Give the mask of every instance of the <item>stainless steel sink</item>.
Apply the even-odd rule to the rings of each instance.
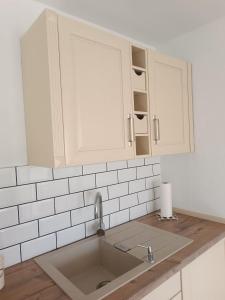
[[[107,231],[105,237],[99,237],[95,236],[79,242],[64,247],[36,258],[37,262],[56,283],[73,299],[80,300],[101,299],[129,281],[133,279],[153,266],[184,247],[191,242],[191,240],[147,225],[136,222],[132,222],[117,227]],[[146,249],[136,246],[139,244],[152,247],[154,256],[154,263],[149,263]]]

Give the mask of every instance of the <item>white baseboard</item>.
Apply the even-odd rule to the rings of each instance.
[[[203,219],[212,221],[225,224],[225,218],[214,216],[206,214],[201,213],[199,212],[195,212],[184,209],[176,208],[174,206],[173,211],[175,212],[185,214],[190,216],[197,217]]]

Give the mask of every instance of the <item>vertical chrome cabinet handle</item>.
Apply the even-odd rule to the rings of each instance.
[[[154,132],[154,140],[156,145],[160,139],[160,126],[159,117],[158,119],[156,115],[155,114],[153,118]]]
[[[128,115],[129,129],[129,138],[128,143],[129,141],[129,146],[132,146],[132,144],[134,141],[134,129],[133,118],[131,114]]]

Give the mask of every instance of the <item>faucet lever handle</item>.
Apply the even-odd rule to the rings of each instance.
[[[139,244],[139,245],[136,246],[139,247],[147,249],[150,247],[148,246],[147,246]]]

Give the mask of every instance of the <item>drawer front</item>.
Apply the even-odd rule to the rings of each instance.
[[[135,114],[134,119],[134,123],[135,133],[140,133],[145,134],[143,133],[148,133],[148,127],[147,116],[145,115]]]
[[[173,297],[181,292],[181,287],[180,272],[178,272],[162,284],[157,288],[150,293],[150,294],[146,296],[141,300],[166,300],[177,299]]]
[[[140,90],[141,90],[145,91],[146,89],[146,73],[143,71],[136,70],[132,70],[132,81],[133,89]]]

